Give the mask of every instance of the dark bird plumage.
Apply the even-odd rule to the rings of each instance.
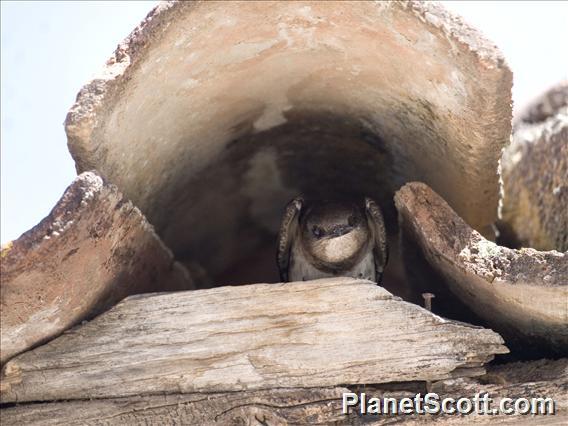
[[[371,280],[380,283],[388,257],[386,234],[382,214],[377,204],[369,198],[362,203],[339,201],[305,200],[298,197],[289,203],[284,214],[280,230],[277,258],[281,281],[298,281],[337,276],[346,276]]]

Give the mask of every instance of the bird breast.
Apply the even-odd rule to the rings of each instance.
[[[357,229],[346,234],[332,238],[326,238],[313,242],[308,248],[311,255],[324,264],[333,265],[342,264],[346,262],[354,261],[360,256],[358,256],[366,242],[366,233],[361,230]]]

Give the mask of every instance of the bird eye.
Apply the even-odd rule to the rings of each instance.
[[[312,234],[317,238],[321,238],[323,235],[323,229],[317,226],[313,226],[312,229]]]

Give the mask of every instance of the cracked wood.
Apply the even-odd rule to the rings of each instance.
[[[502,338],[491,330],[445,320],[416,305],[402,301],[374,283],[346,278],[337,278],[298,283],[252,285],[173,293],[132,296],[92,321],[69,331],[45,345],[16,357],[6,364],[2,373],[1,398],[3,402],[113,397],[162,393],[216,392],[295,387],[327,387],[350,383],[354,384],[436,380],[452,377],[483,374],[482,366],[497,353],[506,353]]]
[[[568,417],[568,359],[554,361],[546,360],[505,364],[488,367],[488,374],[481,377],[452,379],[432,383],[432,391],[443,397],[472,397],[476,394],[488,392],[495,401],[495,406],[501,398],[531,398],[552,397],[556,402],[555,415],[493,415],[489,416],[473,414],[460,416],[452,415],[440,415],[358,416],[353,410],[347,415],[342,415],[342,392],[365,392],[370,397],[413,398],[416,393],[425,394],[424,385],[419,383],[343,388],[282,389],[206,394],[186,394],[156,395],[84,401],[55,402],[38,404],[24,404],[2,410],[3,425],[67,425],[71,424],[92,425],[182,424],[221,424],[225,425],[290,424],[302,425],[315,424],[355,425],[362,424],[384,425],[391,424],[408,424],[469,425],[473,424],[550,425],[565,425]]]

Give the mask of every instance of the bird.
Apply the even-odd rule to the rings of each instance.
[[[377,203],[370,198],[366,197],[358,202],[351,200],[322,200],[297,197],[288,203],[283,215],[278,236],[277,261],[281,282],[304,281],[322,278],[343,276],[369,280],[380,284],[388,258],[388,247],[383,215]]]

